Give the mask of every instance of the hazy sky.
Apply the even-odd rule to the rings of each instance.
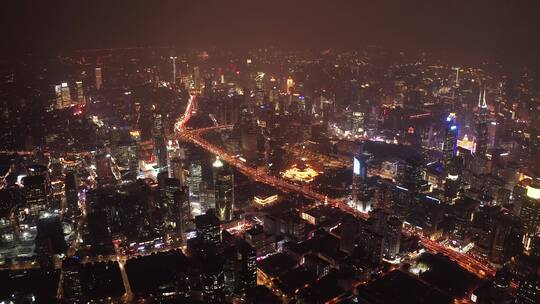
[[[470,54],[493,54],[507,58],[513,56],[528,60],[538,59],[540,48],[540,0],[496,0],[488,1],[466,0],[423,1],[415,0],[370,0],[330,0],[326,1],[288,0],[220,0],[170,1],[150,0],[146,1],[84,0],[56,1],[32,0],[5,0],[3,4],[2,19],[5,26],[1,27],[4,50],[54,51],[77,48],[96,48],[120,46],[159,45],[200,46],[215,45],[227,47],[276,45],[297,48],[308,46],[333,47],[346,47],[374,43],[396,48],[426,48],[445,51],[466,57]]]

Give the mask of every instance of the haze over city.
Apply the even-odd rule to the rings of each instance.
[[[4,3],[0,72],[0,303],[364,303],[373,304],[430,303],[535,304],[540,302],[540,2],[533,1],[274,1],[23,1]]]

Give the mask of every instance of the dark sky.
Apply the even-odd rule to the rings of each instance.
[[[392,48],[407,49],[422,48],[450,53],[458,57],[484,55],[497,56],[506,60],[532,61],[540,58],[540,0],[496,0],[488,1],[466,0],[423,1],[417,0],[370,0],[330,0],[326,1],[312,0],[250,0],[141,1],[89,0],[55,1],[37,0],[4,0],[2,4],[2,19],[4,24],[1,28],[4,51],[56,52],[70,49],[127,46],[166,45],[190,46],[251,47],[274,45],[294,48],[317,47],[351,47],[374,43]]]

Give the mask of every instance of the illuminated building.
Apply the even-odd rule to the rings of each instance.
[[[98,178],[104,181],[108,181],[114,178],[114,176],[112,170],[111,155],[109,154],[104,153],[100,153],[95,156],[96,166],[96,171]]]
[[[530,275],[520,281],[518,288],[516,296],[516,303],[521,304],[535,304],[539,303],[540,299],[540,281],[537,275]]]
[[[74,215],[79,214],[78,197],[78,180],[77,176],[75,172],[70,171],[66,173],[65,178],[65,193],[67,206],[68,210],[68,214]]]
[[[195,217],[195,224],[198,238],[202,239],[204,243],[209,244],[216,247],[220,246],[221,242],[221,233],[220,222],[218,218],[214,214],[213,210],[208,210],[204,215],[200,215]]]
[[[239,240],[236,245],[237,249],[237,255],[236,259],[238,262],[237,287],[239,291],[244,292],[249,291],[257,285],[257,263],[256,258],[257,258],[255,249],[244,240]]]
[[[469,140],[468,136],[466,133],[463,138],[464,139],[459,140],[458,138],[457,142],[457,146],[470,151],[472,153],[476,152],[475,151],[475,143],[473,140]]]
[[[531,246],[532,239],[536,236],[540,235],[540,182],[537,178],[531,185],[527,186],[526,191],[526,195],[521,197],[522,201],[521,204],[520,217],[522,221],[526,235],[525,242],[525,249],[529,250]]]
[[[176,200],[182,199],[178,197],[177,192],[181,192],[182,188],[181,184],[179,180],[175,178],[166,178],[164,184],[164,197],[165,199],[163,203],[166,214],[167,220],[169,227],[174,228],[175,232],[179,232],[182,226],[177,224],[181,221],[177,216],[180,212],[180,206],[177,206],[177,204],[181,204],[183,203]]]
[[[193,70],[193,78],[194,86],[195,90],[200,90],[201,88],[201,77],[200,68],[197,66],[195,66]]]
[[[63,109],[71,106],[72,104],[70,89],[69,88],[68,83],[64,82],[59,85],[55,85],[56,107],[58,109]]]
[[[496,220],[494,234],[489,259],[496,264],[503,264],[511,258],[522,252],[522,241],[523,237],[521,224],[508,214],[501,214]]]
[[[66,258],[62,263],[62,273],[63,279],[62,281],[63,285],[62,287],[63,293],[62,297],[65,302],[70,303],[77,303],[81,302],[83,295],[83,288],[81,278],[82,265],[79,261],[79,258],[72,257],[70,258]]]
[[[182,185],[186,185],[186,176],[184,166],[184,161],[182,158],[178,157],[174,157],[169,160],[169,177],[178,179]]]
[[[455,123],[455,114],[451,113],[446,119],[447,125],[445,129],[445,133],[443,145],[442,157],[441,162],[445,168],[448,168],[454,161],[456,154],[457,147],[458,129]]]
[[[214,257],[208,257],[203,260],[202,263],[200,279],[202,294],[204,299],[204,303],[223,303],[224,289],[225,288],[224,281],[224,272],[222,260],[216,256]]]
[[[215,175],[214,180],[215,202],[216,211],[218,218],[222,221],[230,221],[233,219],[234,199],[234,176],[232,172],[229,167],[224,164],[221,160],[217,159],[213,164],[213,166]]]
[[[100,67],[96,67],[95,70],[95,86],[97,90],[100,90],[102,86],[103,82],[102,77],[102,69]]]
[[[382,260],[384,248],[384,237],[378,233],[366,228],[361,231],[358,240],[359,244],[358,245],[363,255],[368,261],[374,265],[379,265]]]
[[[152,134],[154,147],[154,154],[157,159],[157,163],[160,170],[167,170],[167,148],[163,125],[162,116],[157,110],[155,106],[153,108],[152,122],[153,122]]]
[[[421,157],[413,157],[406,158],[403,168],[403,172],[402,185],[411,192],[414,193],[419,192],[425,183],[422,176],[422,169],[423,165]]]
[[[288,169],[284,172],[283,173],[283,177],[296,181],[308,183],[314,180],[314,178],[318,176],[320,174],[308,165],[301,166],[297,166],[296,164],[289,169]]]
[[[444,186],[444,190],[445,196],[448,202],[452,202],[453,203],[458,196],[460,189],[461,185],[461,181],[460,178],[455,169],[452,168],[449,172],[445,180]]]
[[[286,81],[286,90],[287,94],[291,94],[292,92],[292,90],[294,86],[294,82],[292,78],[293,77],[288,77]]]
[[[77,98],[77,103],[80,104],[85,104],[84,92],[83,85],[82,81],[76,81],[75,84],[76,84]]]
[[[395,216],[390,216],[387,221],[384,237],[384,256],[389,259],[393,259],[399,254],[400,250],[401,235],[402,223],[400,219]]]
[[[259,106],[263,105],[264,101],[265,94],[264,89],[264,81],[265,73],[261,72],[258,72],[255,78],[255,100],[254,100],[256,105]]]
[[[201,199],[202,185],[203,182],[202,177],[202,167],[200,163],[195,161],[190,164],[188,171],[189,173],[186,179],[187,186],[189,187],[190,197],[190,201],[193,205],[193,203],[199,203],[201,206],[201,212],[204,213],[208,209],[207,202],[203,202]]]
[[[364,156],[360,155],[361,156],[353,156],[353,167],[352,190],[352,202],[356,209],[366,213],[371,210],[371,204],[369,194],[367,190],[366,180],[367,178],[367,167],[366,160]]]
[[[177,57],[175,56],[171,56],[170,58],[172,62],[173,75],[172,80],[172,84],[176,84],[177,72],[176,65],[176,61]]]
[[[353,111],[351,120],[352,126],[352,136],[355,137],[363,136],[364,134],[364,124],[365,122],[364,113],[359,111]]]
[[[272,204],[278,200],[278,196],[276,193],[275,195],[271,195],[266,197],[260,196],[255,196],[254,199],[254,203],[263,206],[271,205]]]
[[[485,156],[487,151],[488,139],[488,121],[487,117],[488,113],[488,109],[486,101],[486,92],[484,88],[483,95],[481,92],[478,101],[478,111],[476,121],[476,146],[475,153],[481,156]]]
[[[26,208],[29,208],[29,214],[35,217],[37,217],[41,211],[46,211],[50,206],[51,194],[51,189],[50,185],[44,175],[35,175],[31,176],[27,176],[22,179],[24,187],[25,198],[26,204]]]
[[[186,231],[187,225],[191,218],[191,210],[189,198],[189,191],[187,187],[183,187],[175,191],[173,195],[174,201],[174,208],[173,212],[176,225],[176,231],[177,235],[183,238]]]

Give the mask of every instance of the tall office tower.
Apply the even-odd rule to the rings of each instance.
[[[171,56],[170,58],[172,62],[172,70],[173,74],[172,81],[173,84],[176,84],[177,72],[176,66],[176,62],[177,56]]]
[[[211,245],[217,247],[221,246],[221,232],[220,223],[219,219],[215,215],[213,210],[208,210],[205,214],[201,215],[195,217],[195,223],[197,235],[198,238],[202,239],[203,242]]]
[[[275,78],[271,78],[270,80],[269,101],[270,104],[275,112],[279,112],[280,110],[279,101],[280,97],[279,92],[278,85]]]
[[[259,126],[256,121],[249,119],[244,120],[246,121],[242,121],[237,125],[240,130],[240,139],[243,157],[249,161],[247,162],[253,162],[257,161],[258,155],[258,141],[261,130]]]
[[[359,244],[358,245],[361,251],[363,256],[374,265],[378,265],[382,261],[384,245],[384,237],[380,234],[371,230],[365,226],[364,229],[360,232],[360,236],[358,239]]]
[[[195,66],[193,70],[193,78],[194,86],[195,90],[200,90],[201,88],[201,77],[200,68],[197,66]]]
[[[111,155],[103,152],[96,154],[95,158],[96,166],[96,172],[99,179],[103,181],[109,181],[113,179],[114,177],[112,170],[112,166]]]
[[[254,100],[256,105],[259,106],[263,105],[264,103],[265,92],[264,89],[264,81],[265,73],[259,71],[255,77],[255,93],[254,91],[255,98]]]
[[[85,104],[85,99],[84,95],[83,82],[81,81],[76,81],[75,84],[76,84],[77,98],[77,103],[80,104]]]
[[[234,197],[234,176],[230,168],[226,165],[219,159],[215,159],[217,160],[213,163],[214,173],[214,182],[215,204],[217,216],[221,221],[230,221],[233,219]]]
[[[61,84],[61,89],[62,101],[63,105],[62,108],[65,108],[71,106],[72,102],[70,89],[67,83],[65,82]]]
[[[457,172],[457,168],[451,167],[449,171],[445,180],[444,189],[444,194],[447,202],[450,203],[454,203],[458,196],[461,186],[461,180]]]
[[[389,259],[394,259],[398,255],[400,250],[401,234],[402,222],[399,218],[395,216],[390,216],[387,221],[384,237],[385,238],[384,243],[384,256]]]
[[[224,292],[228,295],[232,295],[237,288],[237,283],[239,274],[238,270],[239,266],[238,255],[239,254],[236,246],[229,246],[224,248],[222,255],[224,263],[223,267],[224,273]]]
[[[294,87],[294,82],[292,78],[292,77],[289,76],[286,81],[286,90],[287,94],[291,94]]]
[[[167,162],[167,148],[162,117],[161,113],[157,110],[155,106],[153,106],[152,123],[152,135],[154,147],[154,155],[156,156],[157,160],[158,167],[160,168],[160,171],[166,171],[168,163]]]
[[[169,160],[169,177],[178,179],[182,185],[187,185],[185,170],[184,165],[184,159],[183,159],[179,157],[174,157]]]
[[[100,90],[102,86],[103,83],[102,78],[102,69],[100,67],[96,67],[95,70],[95,86],[97,90]]]
[[[45,175],[35,175],[31,176],[27,176],[23,178],[22,182],[24,186],[25,200],[26,206],[29,210],[29,214],[33,217],[38,217],[40,212],[48,210],[51,206],[52,194],[50,183],[47,182]]]
[[[249,244],[244,240],[241,239],[236,243],[237,251],[238,270],[236,286],[237,284],[237,290],[243,293],[245,293],[249,291],[257,285],[257,271],[256,250]]]
[[[189,172],[187,178],[186,176],[186,181],[190,191],[190,201],[199,203],[200,201],[202,178],[202,167],[201,163],[197,161],[192,161],[188,169]],[[203,213],[206,211],[205,209]]]
[[[168,178],[168,177],[164,179],[164,200],[163,205],[167,211],[170,222],[173,222],[172,217],[173,219],[173,212],[175,204],[174,194],[178,191],[181,190],[182,186],[179,180],[175,178]]]
[[[509,214],[500,214],[496,220],[495,227],[495,231],[489,258],[491,262],[501,265],[508,261],[512,257],[517,255],[523,251],[522,238],[523,240],[523,226]]]
[[[527,186],[527,190],[526,195],[522,197],[520,216],[524,227],[525,235],[525,249],[530,251],[533,238],[540,235],[540,179],[536,179],[531,185]]]
[[[422,176],[422,171],[423,163],[421,157],[417,156],[413,156],[406,159],[403,167],[402,180],[402,185],[406,188],[412,193],[416,193],[421,190],[422,187],[425,183]]]
[[[67,213],[71,216],[79,215],[80,211],[78,203],[78,180],[77,176],[75,172],[70,171],[66,173],[65,178],[65,194],[67,206]]]
[[[82,266],[79,258],[71,257],[62,260],[62,273],[63,277],[62,284],[62,289],[63,293],[62,298],[65,303],[79,303],[84,302],[83,296],[83,289],[82,285],[81,276]]]
[[[202,258],[201,265],[200,285],[202,290],[202,294],[204,299],[204,303],[214,304],[218,304],[224,303],[224,274],[223,261],[220,256],[210,256]]]
[[[444,168],[448,169],[453,163],[456,155],[457,148],[458,130],[455,119],[455,114],[451,113],[446,119],[447,124],[445,128],[445,133],[443,145],[442,156],[441,163],[443,164]]]
[[[358,222],[353,216],[348,216],[343,219],[341,227],[340,244],[340,250],[347,253],[351,255],[354,253],[355,245],[355,239],[359,229]]]
[[[189,198],[189,190],[186,186],[182,187],[174,193],[174,215],[176,223],[176,230],[177,236],[180,236],[185,241],[184,237],[187,227],[187,225],[191,218],[191,210]]]
[[[71,106],[72,102],[70,90],[68,84],[69,83],[64,82],[59,85],[55,85],[55,92],[56,108],[59,109],[63,109],[67,107]]]
[[[61,85],[56,85],[54,86],[55,96],[55,107],[58,109],[62,109],[63,107],[62,90],[62,89]]]
[[[367,166],[365,158],[363,155],[357,155],[353,157],[353,167],[352,190],[352,201],[356,209],[366,213],[371,210],[371,203],[367,185]]]
[[[516,296],[515,304],[535,304],[540,303],[540,280],[538,274],[533,274],[524,278],[519,284]]]
[[[351,118],[351,122],[352,128],[351,133],[353,137],[359,137],[363,135],[364,133],[364,126],[365,120],[364,113],[360,111],[354,111],[352,112],[351,113],[352,117]]]
[[[478,101],[478,111],[476,119],[476,147],[475,151],[476,155],[485,157],[487,151],[488,139],[488,109],[486,101],[486,92],[484,88],[483,95],[481,92]]]

